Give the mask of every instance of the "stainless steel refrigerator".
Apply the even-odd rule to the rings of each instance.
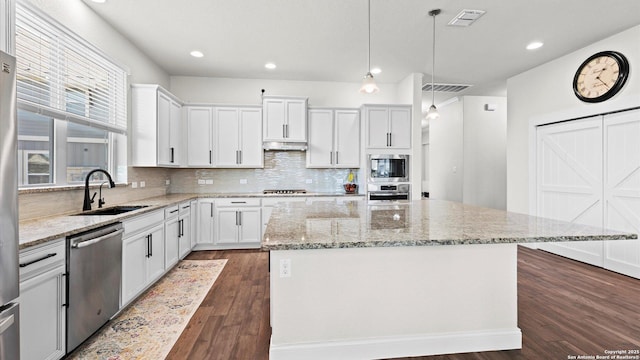
[[[16,97],[16,63],[15,58],[0,51],[0,215],[0,360],[14,360],[20,358],[19,337],[19,307],[18,303],[19,291],[18,240],[17,155],[17,120]]]

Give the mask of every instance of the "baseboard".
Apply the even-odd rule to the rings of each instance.
[[[346,341],[334,341],[288,345],[270,345],[269,360],[294,360],[303,359],[307,360],[322,359],[375,359],[432,355],[473,352],[522,349],[522,335],[519,328],[502,330],[435,334],[412,336],[378,338]]]
[[[219,245],[211,244],[196,244],[193,249],[193,251],[216,250],[220,250],[243,249],[261,249],[261,243],[235,243],[233,244],[217,244]]]

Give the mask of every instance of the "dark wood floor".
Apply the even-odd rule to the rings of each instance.
[[[523,334],[523,348],[519,350],[462,354],[423,357],[414,359],[462,360],[505,359],[567,359],[569,355],[604,355],[606,350],[640,350],[640,280],[631,278],[544,252],[520,247],[518,253],[518,289],[519,325]],[[227,265],[169,355],[167,359],[268,359],[269,335],[269,312],[268,253],[256,251],[219,251],[215,252],[196,252],[189,255],[189,259],[228,259]]]

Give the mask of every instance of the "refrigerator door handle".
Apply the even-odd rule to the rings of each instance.
[[[0,321],[0,334],[4,333],[6,330],[14,324],[14,314],[13,314],[8,317]]]

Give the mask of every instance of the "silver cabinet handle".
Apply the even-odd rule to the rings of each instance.
[[[211,215],[212,219],[214,215],[213,212],[214,214],[214,210],[213,207],[214,209],[214,204],[212,203],[210,203]]]
[[[99,237],[94,239],[77,243],[73,244],[71,248],[77,249],[89,246],[104,240],[121,234],[125,231],[122,229],[115,231]]]
[[[239,220],[238,225],[241,226],[242,226],[242,212],[240,211],[238,212],[239,218]]]
[[[284,123],[282,126],[282,132],[283,136],[281,137],[286,138],[286,126]]]
[[[243,161],[242,156],[242,150],[238,150],[239,154],[239,163],[237,164],[242,164]]]
[[[336,160],[335,163],[337,166],[339,163],[339,155],[337,150],[335,153]]]
[[[212,152],[213,151],[209,150],[209,163],[212,164]]]
[[[33,264],[47,259],[53,257],[57,255],[57,253],[50,253],[46,255],[34,260],[25,263],[21,263],[20,262],[19,267],[26,267]]]
[[[333,152],[330,152],[330,164],[334,165],[333,164]]]
[[[289,126],[287,123],[285,126],[286,132],[286,136],[284,137],[289,138]]]

